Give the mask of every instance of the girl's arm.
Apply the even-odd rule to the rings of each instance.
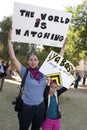
[[[12,43],[11,40],[12,42],[12,27],[9,31],[8,36],[8,49],[9,55],[11,59],[12,62],[16,68],[18,72],[19,72],[21,68],[21,64],[16,57],[15,54]]]
[[[62,87],[58,90],[57,91],[57,95],[59,96],[63,93],[68,90],[67,88],[63,87]]]

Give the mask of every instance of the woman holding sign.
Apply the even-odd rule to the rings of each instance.
[[[28,72],[25,82],[24,87],[24,91],[22,96],[23,102],[23,110],[20,112],[18,112],[19,128],[19,130],[28,130],[31,123],[32,123],[31,130],[39,130],[45,113],[45,109],[44,98],[43,96],[44,90],[46,86],[46,76],[42,74],[39,70],[38,66],[39,62],[39,59],[36,53],[30,53],[30,55],[28,57],[27,61],[28,65],[27,70],[28,68]],[[12,29],[11,28],[8,34],[8,49],[11,60],[14,65],[19,73],[19,74],[22,79],[26,70],[26,66],[25,68],[18,60],[15,55],[13,47],[11,40]]]

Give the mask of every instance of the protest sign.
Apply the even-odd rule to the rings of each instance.
[[[63,57],[59,55],[59,54],[52,50],[49,54],[44,62],[40,68],[40,72],[41,72],[46,75],[50,76],[54,79],[52,80],[55,80],[61,85],[67,88],[69,88],[73,81],[74,81],[74,77],[73,77],[75,69],[74,65],[66,59]]]
[[[12,37],[13,41],[26,43],[30,43],[42,45],[53,46],[58,47],[62,47],[66,37],[72,14],[68,12],[55,10],[37,6],[29,5],[16,2],[14,3],[13,18],[12,24],[13,30]]]

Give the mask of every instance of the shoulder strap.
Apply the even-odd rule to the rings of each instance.
[[[27,67],[25,73],[21,82],[21,86],[20,84],[21,88],[24,86],[25,80],[26,79],[28,72],[28,70]]]
[[[20,87],[21,87],[18,95],[20,98],[22,95],[22,91],[24,86],[25,80],[26,78],[28,73],[28,69],[26,67],[26,69],[23,79],[22,79]]]

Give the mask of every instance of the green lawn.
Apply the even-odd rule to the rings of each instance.
[[[85,89],[80,89],[76,90],[72,88],[71,87],[68,91],[63,94],[60,98],[62,112],[61,125],[61,130],[87,130],[87,88]],[[18,125],[17,114],[14,110],[14,106],[11,103],[11,102],[15,97],[20,89],[17,88],[19,85],[7,82],[6,83],[5,81],[3,90],[4,91],[0,92],[0,130],[18,130]]]

